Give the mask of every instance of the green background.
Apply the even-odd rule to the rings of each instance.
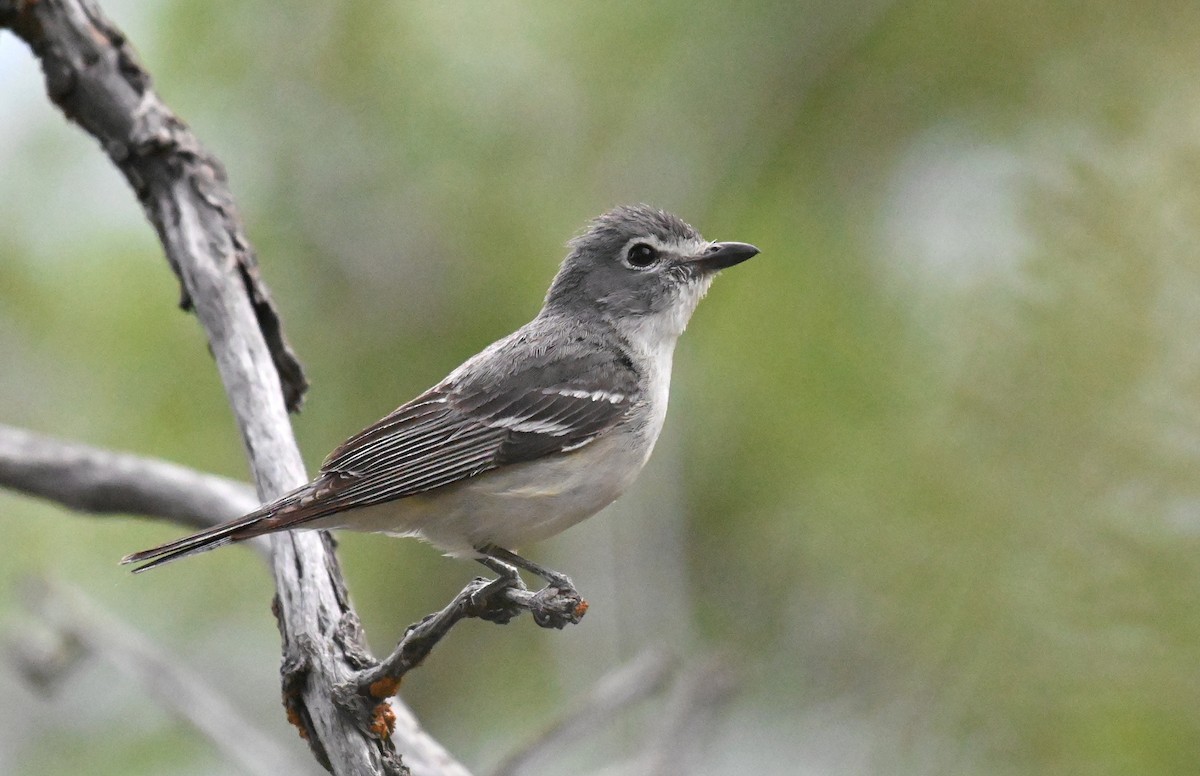
[[[404,696],[433,734],[480,773],[550,722],[598,677],[651,644],[667,644],[690,671],[714,651],[736,672],[737,695],[714,712],[698,774],[1192,774],[1200,767],[1200,256],[1200,6],[1192,2],[1067,2],[491,3],[126,2],[102,3],[133,40],[164,98],[224,161],[289,334],[315,385],[295,428],[311,469],[339,441],[436,381],[468,355],[533,316],[569,237],[590,217],[618,202],[646,201],[678,212],[710,238],[755,242],[763,255],[719,278],[677,349],[671,412],[656,454],[634,489],[611,509],[529,553],[572,575],[593,606],[582,625],[557,634],[532,625],[463,624],[406,683]],[[0,41],[0,422],[246,478],[245,458],[197,322],[176,310],[177,286],[130,192],[93,143],[48,105],[34,58],[8,33]],[[207,676],[267,730],[298,748],[278,706],[277,647],[266,568],[246,549],[226,549],[135,579],[114,563],[122,554],[180,534],[174,525],[86,516],[0,492],[0,626],[12,637],[32,622],[18,604],[20,579],[45,573],[72,583]],[[228,772],[211,746],[103,663],[88,664],[57,697],[40,697],[0,662],[0,771],[28,775]],[[343,565],[374,648],[385,651],[409,622],[445,603],[477,569],[414,542],[342,535]],[[540,773],[581,773],[635,753],[663,707],[655,704]]]

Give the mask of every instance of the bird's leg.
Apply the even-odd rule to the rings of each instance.
[[[492,580],[474,592],[471,597],[472,603],[478,606],[487,603],[490,608],[479,615],[483,619],[501,624],[505,624],[520,613],[520,608],[511,602],[505,604],[503,598],[495,595],[508,587],[523,592],[527,589],[516,567],[498,560],[486,556],[476,559],[482,564],[497,574],[496,579]]]
[[[544,580],[564,595],[578,595],[572,580],[566,575],[547,568],[525,558],[511,551],[495,545],[489,544],[476,549],[485,556],[479,561],[488,567],[495,569],[488,561],[510,568],[517,567],[524,569]]]
[[[502,583],[497,587],[512,586],[521,589],[525,589],[524,583],[520,576],[517,568],[513,565],[489,556],[477,558],[477,561],[497,574],[496,583]]]
[[[579,622],[588,609],[588,603],[580,597],[569,577],[536,564],[508,550],[490,544],[476,548],[483,557],[478,559],[480,563],[502,575],[512,574],[516,577],[518,567],[526,570],[547,581],[548,586],[534,594],[524,593],[522,606],[529,609],[536,623],[542,627],[561,629],[567,624]],[[507,597],[512,598],[514,594],[509,593]],[[522,583],[520,590],[525,590]]]

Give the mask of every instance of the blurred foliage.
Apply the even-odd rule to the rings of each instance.
[[[706,773],[1193,774],[1200,754],[1200,619],[1194,610],[1200,570],[1200,293],[1200,81],[1194,77],[1200,6],[1186,2],[990,2],[610,3],[161,2],[103,4],[137,44],[163,95],[225,161],[266,274],[315,386],[296,427],[309,462],[534,313],[568,237],[610,204],[644,200],[678,211],[711,238],[756,242],[764,255],[719,279],[678,348],[671,416],[657,454],[634,491],[607,512],[533,551],[536,557],[572,572],[594,606],[585,623],[564,633],[465,624],[404,687],[427,727],[482,772],[613,665],[660,639],[686,657],[718,648],[738,656],[743,690],[712,736]],[[200,333],[174,306],[177,290],[132,197],[89,142],[51,111],[28,52],[0,36],[0,399],[0,421],[244,477],[244,458]],[[0,494],[0,612],[12,628],[26,621],[12,590],[23,573],[66,576],[194,665],[281,736],[267,573],[248,552],[227,549],[136,580],[114,565],[121,554],[179,533],[171,526],[81,516]],[[99,666],[80,675],[69,703],[37,700],[11,671],[0,675],[0,772],[197,773],[223,769],[211,751]],[[413,543],[344,535],[344,565],[374,645],[385,650],[408,622],[444,603],[476,569]],[[621,726],[571,769],[636,750],[641,725]],[[60,747],[64,727],[78,732],[78,747]]]

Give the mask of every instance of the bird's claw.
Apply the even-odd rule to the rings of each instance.
[[[527,588],[519,576],[502,575],[492,580],[477,578],[479,586],[469,594],[469,606],[476,611],[479,618],[499,624],[506,624],[521,613],[521,607],[504,593],[509,589],[527,594]]]

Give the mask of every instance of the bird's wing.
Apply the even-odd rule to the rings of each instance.
[[[560,356],[551,351],[518,367],[510,361],[500,369],[479,368],[457,372],[445,381],[346,441],[329,455],[311,487],[287,500],[277,514],[280,521],[293,525],[354,507],[371,505],[439,488],[505,465],[579,449],[617,424],[636,403],[638,376],[627,359],[608,351]],[[493,359],[504,359],[503,352],[490,354]]]

